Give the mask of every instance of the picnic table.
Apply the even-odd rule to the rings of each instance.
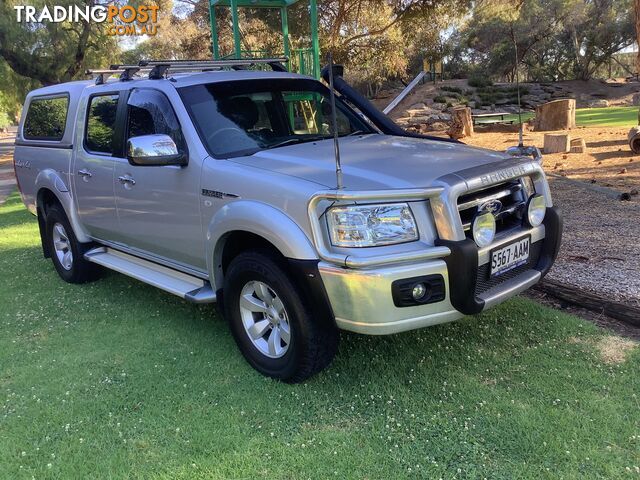
[[[479,124],[500,123],[513,123],[513,120],[507,121],[504,120],[505,116],[510,115],[510,113],[506,112],[491,112],[493,113],[473,114],[472,116],[473,124],[475,125]]]

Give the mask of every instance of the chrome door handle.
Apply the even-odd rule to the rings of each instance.
[[[135,185],[137,183],[136,182],[131,176],[126,175],[118,177],[120,182],[123,184]]]
[[[92,175],[88,170],[84,169],[77,171],[78,175],[79,175],[85,178],[89,178],[93,176]]]

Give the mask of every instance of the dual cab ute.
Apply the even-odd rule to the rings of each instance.
[[[524,147],[506,154],[466,146],[461,143],[407,133],[374,108],[335,72],[335,110],[329,89],[321,81],[285,72],[275,60],[256,60],[249,63],[271,65],[273,72],[245,69],[247,62],[149,62],[94,72],[97,79],[44,87],[28,94],[16,141],[15,167],[23,202],[38,218],[43,249],[62,279],[76,284],[94,279],[104,266],[197,303],[219,302],[240,350],[252,366],[263,374],[290,382],[301,381],[326,367],[336,353],[340,329],[366,334],[389,334],[447,322],[488,309],[537,283],[551,267],[559,247],[562,227],[538,158],[529,158]],[[341,154],[340,189],[336,183],[335,141]]]

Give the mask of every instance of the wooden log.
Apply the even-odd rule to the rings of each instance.
[[[555,153],[564,153],[569,152],[571,147],[570,140],[570,136],[567,134],[544,134],[544,153],[548,154]]]
[[[552,280],[545,279],[534,287],[534,288],[562,301],[599,313],[635,326],[640,326],[640,307],[631,306],[587,291]]]
[[[584,139],[582,138],[575,138],[577,139],[572,139],[570,142],[570,153],[585,153],[586,151],[586,143]]]
[[[629,145],[631,149],[634,154],[640,154],[640,125],[631,129],[628,134]]]
[[[536,131],[544,131],[565,130],[572,129],[576,127],[575,119],[576,105],[575,99],[559,99],[536,106],[536,113],[534,123],[534,127]]]
[[[451,138],[458,139],[473,135],[474,131],[471,109],[468,107],[457,107],[453,109],[451,123],[447,133]]]

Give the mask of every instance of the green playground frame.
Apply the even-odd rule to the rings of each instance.
[[[311,46],[304,48],[292,48],[289,38],[288,8],[300,0],[209,0],[209,7],[212,43],[213,58],[217,60],[230,58],[237,59],[253,58],[265,56],[263,51],[248,51],[242,49],[238,12],[240,8],[258,8],[279,9],[281,18],[281,30],[283,37],[283,53],[289,60],[287,68],[291,71],[320,78],[320,52],[318,32],[317,0],[309,0],[311,29]],[[216,18],[216,7],[229,7],[231,12],[234,50],[232,54],[221,57],[219,47],[219,42]]]

